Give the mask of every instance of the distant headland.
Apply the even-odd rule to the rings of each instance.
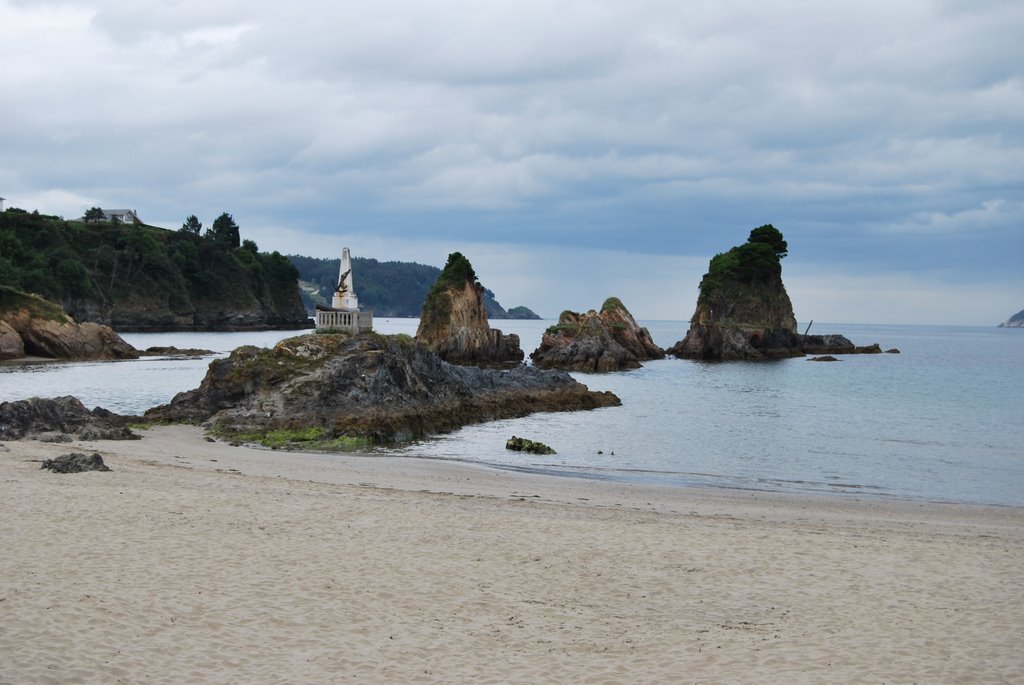
[[[1024,328],[1024,310],[1021,310],[1012,316],[1006,321],[998,325],[998,327],[1011,328]]]

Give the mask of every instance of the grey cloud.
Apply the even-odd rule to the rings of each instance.
[[[437,2],[327,3],[215,2],[133,3],[122,0],[33,3],[0,0],[0,58],[8,83],[0,145],[6,168],[0,175],[3,196],[49,197],[151,207],[150,217],[230,210],[260,223],[316,232],[344,222],[394,236],[430,234],[464,240],[488,235],[548,245],[571,245],[582,240],[619,249],[702,256],[726,246],[720,238],[771,220],[812,258],[839,264],[865,255],[886,253],[870,262],[916,267],[930,258],[953,268],[976,269],[988,247],[991,268],[1008,272],[1022,200],[1020,163],[1024,134],[1024,9],[1017,3],[811,3],[695,2]],[[909,236],[937,235],[935,250],[914,250]],[[988,242],[964,250],[982,228]]]

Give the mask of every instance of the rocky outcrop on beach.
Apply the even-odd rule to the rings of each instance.
[[[500,330],[491,328],[483,299],[484,290],[478,281],[471,265],[464,256],[457,252],[449,255],[448,261],[439,278],[431,288],[423,305],[416,339],[435,351],[445,361],[458,364],[495,365],[518,363],[525,359],[518,336],[514,334],[504,335]]]
[[[1022,310],[1012,316],[1006,321],[998,325],[998,327],[1011,328],[1024,328],[1024,310]]]
[[[94,453],[90,456],[80,453],[70,453],[51,459],[43,460],[40,468],[63,474],[78,473],[93,471],[108,472],[112,470],[105,464],[100,453]]]
[[[508,370],[449,365],[425,345],[406,336],[387,336],[371,333],[352,336],[341,334],[305,335],[283,341],[270,350],[249,346],[236,349],[227,358],[214,360],[199,388],[177,395],[169,404],[146,411],[147,420],[207,422],[212,431],[233,436],[261,435],[272,431],[314,434],[325,440],[353,438],[375,442],[401,441],[453,430],[464,425],[546,411],[569,411],[619,405],[619,399],[609,392],[592,392],[565,373],[521,366]]]
[[[647,329],[638,325],[630,313],[618,298],[610,297],[604,303],[600,312],[592,310],[585,313],[563,311],[558,323],[545,331],[539,347],[529,356],[537,367],[584,372],[603,372],[639,368],[642,361],[664,358],[665,352],[653,342]]]
[[[75,438],[82,440],[122,440],[139,438],[127,426],[128,419],[99,407],[89,410],[76,397],[65,396],[56,398],[36,398],[0,403],[0,441],[34,439],[50,442],[65,442]]]
[[[80,324],[64,314],[60,306],[33,295],[6,288],[0,288],[0,359],[12,359],[29,356],[57,359],[81,360],[106,359],[133,359],[139,357],[139,352],[107,326],[91,323]]]

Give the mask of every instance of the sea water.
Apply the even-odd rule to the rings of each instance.
[[[645,363],[642,369],[606,374],[572,374],[593,390],[611,390],[622,399],[622,406],[583,412],[549,413],[465,427],[452,433],[372,453],[477,462],[498,467],[581,477],[645,482],[674,486],[707,486],[1024,506],[1024,330],[992,328],[814,324],[813,333],[843,333],[857,344],[880,343],[884,349],[899,348],[902,354],[849,355],[834,363],[811,362],[803,358],[764,362],[711,363],[668,359]],[[0,401],[39,396],[77,395],[87,406],[103,406],[118,413],[137,414],[199,384],[212,356],[189,359],[166,357],[117,362],[0,364]],[[134,346],[170,345],[211,349],[221,356],[243,343],[268,346],[301,330],[252,333],[155,333],[123,335]],[[520,335],[524,351],[534,350],[550,321],[494,321],[495,326]],[[666,348],[684,336],[685,322],[645,321],[656,343]],[[558,452],[545,456],[509,452],[503,445],[513,435],[546,442]],[[374,327],[382,333],[415,333],[415,319],[377,319]]]

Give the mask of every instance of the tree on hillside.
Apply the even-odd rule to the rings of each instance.
[[[189,233],[195,235],[200,235],[202,228],[202,224],[194,214],[187,217],[187,218],[182,225],[180,231],[185,233]]]
[[[239,227],[233,219],[231,214],[225,212],[215,219],[211,228],[207,230],[205,236],[217,244],[230,249],[238,248],[240,245],[240,231]]]
[[[85,212],[84,217],[85,222],[93,224],[105,221],[105,216],[102,209],[98,207],[92,207]]]

